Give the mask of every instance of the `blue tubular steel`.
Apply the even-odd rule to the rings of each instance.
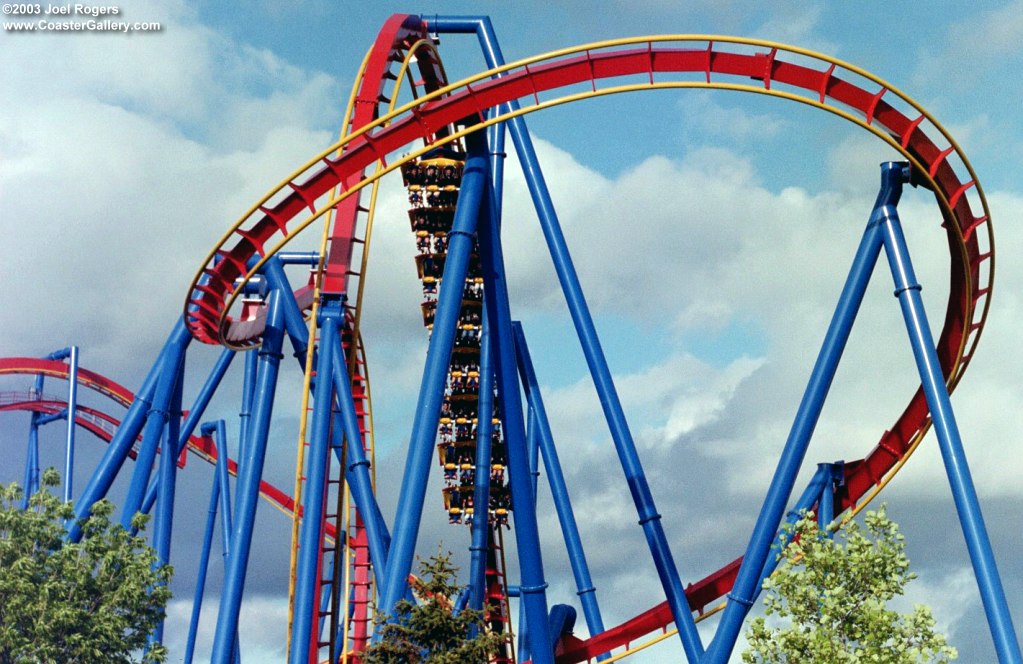
[[[477,415],[476,470],[476,482],[473,499],[474,513],[471,529],[470,562],[469,607],[477,611],[482,611],[487,588],[486,577],[488,538],[490,532],[489,517],[490,475],[492,460],[493,415],[494,409],[493,351],[489,326],[484,316],[481,329],[479,376],[479,394]]]
[[[831,478],[819,464],[817,472],[813,475],[794,506],[788,512],[786,519],[786,524],[793,525],[800,519],[803,513],[810,510],[819,497]],[[763,585],[763,581],[774,573],[780,561],[778,557],[783,545],[781,539],[782,531],[778,530],[771,549],[776,554],[768,556],[756,587],[755,595],[750,600],[754,602]]]
[[[214,475],[212,485],[203,542],[198,565],[196,584],[183,659],[184,664],[191,664],[193,659],[203,599],[210,554],[216,519],[220,490],[220,483],[218,477]]]
[[[143,383],[85,488],[76,502],[75,521],[86,518],[91,512],[92,505],[105,496],[128,456],[144,424],[151,405],[157,381],[160,377],[165,357],[188,345],[191,338],[182,320],[179,318],[164,347]],[[69,532],[69,539],[76,542],[81,536],[81,531],[77,525],[72,525]]]
[[[895,285],[895,295],[899,300],[947,475],[968,549],[999,661],[1003,664],[1017,664],[1023,661],[981,510],[928,322],[903,232],[896,209],[903,183],[909,180],[910,168],[906,163],[889,162],[882,165],[882,190],[890,190],[890,198],[879,211],[883,242]]]
[[[220,487],[220,506],[222,530],[223,552],[224,560],[228,558],[230,552],[231,534],[233,530],[233,512],[231,503],[229,470],[228,466],[229,450],[227,439],[225,422],[221,419],[216,421],[214,430],[217,455],[215,469]]]
[[[258,360],[258,353],[246,353],[243,374],[241,408],[239,414],[239,462],[240,464],[245,443],[248,439],[249,426],[251,421],[252,407],[255,391]]]
[[[153,529],[153,546],[157,555],[157,561],[162,564],[170,564],[174,504],[176,491],[177,455],[173,452],[180,432],[183,384],[184,355],[179,358],[179,364],[176,371],[178,378],[175,382],[174,390],[168,406],[168,420],[166,425],[158,463],[159,496]],[[149,645],[163,641],[164,620],[160,619],[149,639]]]
[[[581,539],[540,390],[537,378],[521,323],[515,321],[513,325],[520,376],[526,388],[527,397],[534,412],[538,439],[555,506],[565,540],[567,551],[590,635],[595,636],[603,632],[604,627]],[[599,662],[608,658],[607,653],[598,657]]]
[[[146,421],[142,439],[128,491],[123,504],[121,522],[125,528],[129,528],[133,516],[141,509],[160,443],[169,418],[170,405],[176,385],[180,381],[184,355],[191,337],[187,333],[183,343],[168,344],[166,354],[162,354],[159,360],[161,367],[152,401],[146,414]]]
[[[77,346],[71,346],[69,356],[69,386],[66,447],[64,485],[64,502],[72,501],[73,491],[74,456],[78,386],[77,382],[78,372],[78,354],[79,350]]]
[[[344,451],[340,446],[334,446],[335,455],[339,462],[347,462],[346,479],[365,529],[375,578],[379,587],[384,579],[384,570],[388,568],[391,543],[387,527],[374,494],[370,466],[364,447],[347,368],[348,364],[340,338],[340,323],[343,319],[344,311],[342,300],[338,299],[325,306],[325,310],[334,306],[334,319],[338,325],[338,339],[330,369],[340,419],[346,442]]]
[[[236,516],[231,541],[231,553],[227,563],[211,660],[212,664],[226,664],[232,661],[241,603],[252,540],[252,536],[269,432],[269,427],[283,343],[283,312],[278,305],[281,297],[279,291],[274,290],[269,294],[267,321],[259,356],[256,398],[250,435],[244,450],[244,461],[239,472],[237,488]]]
[[[447,375],[469,262],[481,199],[486,189],[489,176],[487,149],[482,136],[471,134],[466,139],[468,152],[454,218],[426,361],[413,423],[405,469],[400,491],[385,583],[381,586],[380,607],[386,613],[392,613],[396,603],[404,595],[417,541]]]
[[[316,592],[322,559],[324,496],[329,459],[333,393],[330,376],[340,347],[340,336],[338,328],[338,313],[343,317],[343,310],[332,301],[321,309],[320,322],[321,334],[316,367],[316,388],[314,393],[311,432],[305,472],[306,480],[302,521],[300,527],[295,587],[293,621],[291,631],[289,661],[293,664],[309,664],[312,639],[316,638],[314,614],[317,600]],[[351,444],[362,444],[360,439]]]
[[[482,222],[478,231],[480,258],[483,270],[486,315],[494,344],[498,393],[508,465],[509,486],[514,513],[513,521],[520,566],[520,599],[525,605],[532,659],[535,664],[553,663],[553,649],[548,628],[548,607],[540,543],[530,471],[520,390],[516,366],[514,340],[498,218],[492,205],[493,193],[489,185],[480,215]]]
[[[274,257],[263,266],[263,271],[271,288],[279,290],[282,294],[281,304],[284,310],[285,327],[294,350],[294,355],[304,370],[304,365],[307,352],[308,330],[301,310],[296,301],[282,266],[282,259]]]
[[[828,527],[834,519],[834,473],[832,464],[818,464],[818,473],[822,473],[826,474],[827,480],[823,485],[820,490],[817,503],[818,507],[817,513],[818,527],[822,534],[830,536],[831,532]]]
[[[539,460],[540,452],[539,450],[537,412],[534,410],[534,406],[527,392],[527,415],[526,442],[534,504],[537,500],[539,479],[540,474],[539,467]]]
[[[225,348],[196,398],[181,428],[180,434],[177,438],[175,457],[180,456],[185,449],[188,441],[202,417],[213,395],[218,388],[237,351]],[[156,500],[158,485],[158,481],[155,477],[147,488],[141,511],[148,514]]]
[[[882,190],[868,222],[812,372],[757,520],[727,605],[713,641],[706,654],[705,662],[724,664],[732,651],[743,621],[757,593],[762,572],[811,437],[818,420],[881,248],[877,208],[886,195]]]
[[[641,524],[685,651],[690,662],[697,662],[703,654],[703,648],[656,507],[590,314],[523,117],[515,117],[507,122],[540,222],[557,273],[615,445],[629,485]],[[489,17],[454,19],[438,17],[432,24],[438,31],[476,32],[490,67],[503,65],[504,61]],[[517,103],[511,101],[511,109],[517,109]]]

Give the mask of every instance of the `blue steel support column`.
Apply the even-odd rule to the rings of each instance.
[[[899,300],[934,426],[935,432],[975,574],[999,661],[1003,664],[1017,664],[1023,661],[970,471],[920,294],[920,287],[915,275],[896,208],[903,183],[909,180],[909,165],[903,163],[889,162],[882,165],[882,188],[893,189],[891,200],[880,210],[883,242],[895,285],[895,295]]]
[[[554,442],[534,367],[532,363],[522,325],[516,320],[513,324],[520,377],[526,388],[527,397],[535,414],[537,435],[555,506],[561,525],[571,566],[590,635],[595,636],[603,632],[604,628],[593,584],[558,455]],[[608,655],[602,654],[597,660],[607,659]]]
[[[467,138],[468,153],[449,242],[443,277],[411,434],[407,459],[399,497],[385,582],[382,586],[379,605],[384,612],[392,613],[396,603],[405,593],[419,530],[439,417],[450,360],[481,198],[486,189],[489,175],[486,145],[482,136],[471,134]]]
[[[239,414],[239,464],[241,461],[242,451],[248,438],[255,390],[258,361],[258,353],[246,353],[243,373],[241,406]]]
[[[158,361],[161,367],[152,402],[148,409],[142,441],[136,460],[134,472],[122,508],[121,524],[128,529],[135,513],[141,511],[146,490],[163,433],[168,421],[170,406],[176,385],[180,381],[184,355],[191,338],[186,332],[182,343],[168,344],[167,351]],[[171,446],[176,445],[176,440]]]
[[[294,350],[294,355],[304,371],[308,339],[308,330],[302,313],[296,301],[282,266],[282,260],[278,257],[274,257],[264,265],[263,271],[271,288],[279,289],[283,297],[281,304],[284,310],[285,327]]]
[[[486,593],[486,571],[488,540],[490,530],[489,517],[490,473],[492,462],[493,415],[494,409],[493,351],[489,326],[484,316],[481,329],[479,376],[479,394],[477,416],[477,435],[475,464],[476,470],[476,481],[473,498],[474,512],[471,530],[470,559],[469,608],[478,611],[482,610]]]
[[[22,508],[28,509],[31,496],[38,491],[40,478],[38,429],[40,425],[40,413],[33,411],[30,417],[29,441],[24,480],[25,489]],[[36,376],[30,395],[38,400],[42,398],[44,382],[44,376],[40,374]]]
[[[175,448],[175,459],[179,456],[185,448],[191,435],[201,419],[213,395],[218,388],[222,379],[235,355],[236,351],[225,348],[196,398],[181,428]],[[147,488],[141,511],[149,514],[157,496],[158,481],[155,477]]]
[[[656,507],[590,314],[524,120],[517,116],[507,121],[518,156],[585,356],[636,506],[637,512],[685,651],[690,662],[697,662],[703,654],[703,648]],[[469,19],[437,18],[433,24],[438,31],[476,32],[490,67],[505,64],[488,16]],[[517,103],[511,102],[511,108],[517,108]]]
[[[269,294],[267,322],[262,345],[259,351],[259,368],[257,380],[256,400],[249,440],[244,451],[244,461],[239,474],[237,488],[236,517],[231,542],[231,552],[226,569],[211,660],[212,664],[226,664],[232,661],[241,604],[259,495],[259,485],[262,475],[269,432],[269,427],[283,343],[283,312],[278,305],[281,295],[277,290]]]
[[[488,191],[483,201],[478,241],[484,281],[484,302],[494,346],[499,403],[507,456],[509,485],[514,513],[513,523],[520,566],[520,600],[525,606],[532,660],[536,664],[553,663],[553,648],[548,628],[548,607],[540,543],[526,441],[520,390],[515,359],[515,347],[500,236],[499,222],[492,204],[493,192],[488,183]]]
[[[91,512],[92,505],[105,496],[117,475],[134,444],[144,424],[151,405],[156,385],[164,365],[164,358],[187,347],[190,337],[183,321],[179,318],[164,347],[143,383],[85,488],[76,501],[75,521],[86,518]],[[72,541],[77,541],[81,536],[81,532],[77,525],[71,525],[68,538]]]
[[[73,493],[74,454],[75,442],[76,417],[78,386],[77,382],[78,372],[78,354],[79,350],[77,346],[71,346],[69,356],[69,386],[66,447],[64,485],[64,502],[72,501]]]
[[[184,654],[184,664],[191,664],[193,659],[197,633],[204,594],[204,589],[215,526],[220,490],[219,479],[214,474],[203,541],[199,559],[197,577]]]
[[[820,464],[816,473],[811,478],[797,502],[788,513],[786,519],[786,524],[795,524],[801,517],[802,513],[809,510],[819,498],[822,492],[831,480],[831,475]],[[755,600],[766,578],[773,574],[779,563],[777,554],[781,549],[781,530],[779,530],[771,547],[773,554],[768,556],[756,587],[755,594],[749,598],[751,602]]]
[[[332,367],[336,360],[340,343],[338,316],[344,317],[339,298],[325,303],[320,312],[320,324],[321,334],[316,367],[316,388],[314,394],[310,441],[307,457],[303,515],[300,528],[294,602],[294,613],[291,631],[289,661],[293,664],[309,664],[311,641],[316,636],[314,631],[317,582],[322,558],[324,497],[329,459],[333,394],[331,379]],[[349,444],[362,444],[357,440]]]
[[[705,664],[724,664],[732,651],[743,621],[758,592],[762,573],[798,472],[843,352],[881,248],[877,209],[888,193],[882,189],[871,214],[812,372],[757,520],[717,632],[706,654]]]
[[[828,527],[834,519],[834,497],[835,481],[834,468],[833,464],[818,464],[818,473],[825,473],[827,480],[821,488],[818,498],[818,508],[817,513],[818,527],[821,532],[827,536],[830,536],[831,532]]]
[[[375,578],[379,587],[384,580],[384,570],[388,568],[391,544],[386,525],[374,494],[369,461],[366,456],[352,392],[347,360],[340,338],[340,328],[330,374],[332,378],[339,418],[346,440],[346,449],[342,450],[340,446],[333,446],[337,460],[347,462],[346,478],[365,529]],[[343,308],[341,300],[336,300],[335,322],[343,320]]]

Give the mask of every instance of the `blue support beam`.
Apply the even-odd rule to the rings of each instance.
[[[182,319],[178,319],[160,355],[147,376],[85,488],[79,496],[75,506],[75,522],[88,517],[94,503],[105,496],[128,456],[146,420],[157,383],[165,366],[166,356],[183,353],[191,339]],[[73,523],[68,536],[71,541],[77,541],[81,536],[81,529]]]
[[[724,664],[731,654],[743,622],[759,590],[763,571],[798,473],[846,344],[880,251],[880,241],[876,212],[871,214],[813,369],[750,539],[732,591],[728,594],[728,602],[717,631],[703,661],[707,664]],[[885,198],[886,192],[882,191],[877,198],[879,202]]]
[[[486,574],[488,542],[490,533],[489,514],[490,480],[492,460],[494,397],[494,385],[493,348],[489,326],[485,318],[482,322],[480,345],[479,384],[479,394],[477,414],[477,432],[475,466],[476,470],[473,500],[474,511],[471,529],[470,558],[470,581],[468,591],[468,605],[472,610],[483,611],[487,588]]]
[[[895,295],[899,301],[933,423],[940,450],[1000,664],[1018,664],[1023,660],[970,471],[920,293],[921,287],[916,278],[896,208],[904,183],[910,180],[910,166],[904,163],[888,162],[882,165],[882,191],[889,191],[888,199],[876,209],[884,247],[895,285]]]
[[[493,339],[499,402],[508,464],[508,481],[514,513],[513,523],[520,566],[520,600],[525,606],[532,660],[536,664],[553,664],[553,647],[548,629],[548,606],[533,487],[516,363],[508,290],[500,238],[500,225],[493,202],[493,192],[488,183],[480,215],[479,248],[484,280],[484,301],[487,322]]]
[[[76,417],[78,386],[78,358],[79,350],[77,346],[71,346],[69,350],[69,375],[68,379],[69,387],[67,413],[67,432],[65,456],[64,495],[64,502],[71,502],[73,497],[74,456],[75,446]]]
[[[425,367],[413,423],[408,455],[399,497],[385,581],[381,588],[379,606],[386,613],[393,612],[395,604],[405,594],[419,530],[447,375],[470,257],[480,204],[489,179],[487,148],[482,136],[472,134],[467,137],[468,152],[447,252],[446,260]]]
[[[689,661],[698,662],[703,654],[703,648],[661,522],[615,387],[562,232],[558,219],[523,117],[508,119],[507,123],[561,285],[629,486],[651,554]],[[473,32],[477,34],[489,66],[494,67],[505,64],[489,17],[454,18],[438,16],[429,23],[438,32]],[[509,108],[516,109],[518,104],[512,101]]]
[[[269,294],[267,321],[262,345],[259,351],[259,364],[254,408],[249,440],[245,446],[242,466],[239,472],[235,521],[231,541],[231,551],[225,575],[211,660],[212,664],[229,664],[235,657],[235,635],[237,630],[259,495],[259,484],[262,477],[269,432],[269,428],[284,336],[283,312],[279,305],[281,293],[275,290]]]
[[[592,637],[605,631],[596,595],[567,487],[540,390],[538,381],[521,323],[514,321],[513,326],[520,377],[526,388],[527,398],[534,413],[536,434],[562,531],[588,630]],[[609,657],[606,653],[597,657],[600,662]]]
[[[290,664],[308,664],[315,630],[315,611],[318,599],[316,594],[322,560],[324,502],[329,462],[333,393],[331,380],[332,370],[340,350],[339,322],[343,322],[344,311],[338,299],[320,309],[320,339],[316,369],[316,388],[314,393],[312,421],[306,460],[303,514],[300,529],[289,659]]]

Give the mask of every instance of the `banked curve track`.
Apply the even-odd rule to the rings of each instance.
[[[682,35],[638,38],[590,44],[515,62],[440,88],[352,132],[320,154],[253,206],[217,243],[193,281],[185,303],[185,321],[193,337],[205,343],[224,343],[233,320],[229,314],[243,283],[294,236],[384,174],[438,146],[511,117],[591,97],[658,88],[712,88],[775,96],[824,110],[859,125],[891,146],[913,165],[916,179],[933,191],[947,232],[950,264],[949,295],[937,349],[943,374],[950,390],[955,387],[969,363],[984,326],[993,282],[994,248],[990,217],[981,187],[961,149],[932,116],[905,94],[865,71],[823,55],[777,43],[728,37]],[[923,393],[918,388],[899,417],[861,461],[846,464],[841,509],[851,507],[885,480],[917,446],[931,422]],[[558,662],[575,662],[624,644],[672,622],[667,605],[660,605],[559,656]],[[701,610],[730,590],[738,568],[738,559],[687,588],[691,608]],[[420,140],[425,146],[389,163],[387,156]],[[516,100],[522,108],[486,118],[486,111]],[[445,135],[437,129],[459,123],[464,129]],[[377,161],[385,166],[367,177],[364,170]],[[245,340],[250,346],[258,342],[258,333]]]

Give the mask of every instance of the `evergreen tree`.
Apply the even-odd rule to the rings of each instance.
[[[21,509],[23,493],[18,484],[0,485],[0,664],[75,663],[85,664],[143,662],[147,664],[165,661],[166,651],[160,644],[152,644],[146,654],[141,654],[147,638],[162,618],[170,593],[167,584],[173,571],[168,565],[157,565],[156,555],[141,536],[134,536],[109,519],[114,507],[107,501],[97,502],[89,518],[79,522],[84,536],[77,544],[66,541],[65,522],[74,517],[71,503],[64,503],[47,489],[60,484],[57,472],[51,468],[42,474],[44,489],[31,496],[28,509]],[[138,514],[132,525],[142,529],[147,518]]]
[[[916,576],[910,570],[903,537],[882,508],[865,514],[863,529],[853,520],[833,537],[819,531],[814,514],[806,514],[785,533],[778,571],[764,582],[766,617],[754,618],[746,634],[749,645],[741,659],[748,664],[855,664],[868,662],[882,664],[913,664],[926,661],[945,662],[957,658],[957,653],[935,629],[935,622],[928,607],[918,604],[911,613],[903,615],[886,607],[889,600],[903,593],[904,586]]]
[[[452,610],[452,600],[461,589],[455,585],[456,568],[450,563],[450,555],[437,554],[426,561],[420,561],[420,577],[416,589],[421,601],[415,604],[404,599],[397,603],[395,621],[388,621],[390,616],[379,614],[374,618],[380,638],[365,651],[361,661],[365,664],[480,664],[489,661],[504,644],[506,636],[486,631],[483,612],[466,608],[456,613]]]

